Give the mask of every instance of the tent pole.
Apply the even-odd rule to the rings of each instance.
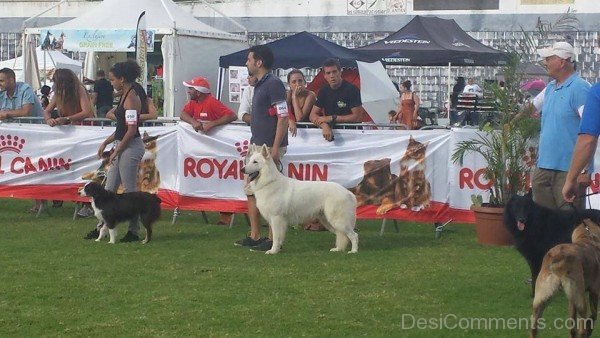
[[[43,61],[44,79],[44,85],[48,84],[47,83],[47,70],[46,59],[47,51],[45,50],[43,50]]]
[[[451,98],[451,62],[448,63],[447,78],[447,92],[446,90],[447,96],[447,101],[448,117],[450,116]]]

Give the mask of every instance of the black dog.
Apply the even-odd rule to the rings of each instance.
[[[161,212],[160,205],[162,200],[156,195],[144,192],[134,192],[119,194],[106,190],[98,183],[91,181],[84,186],[80,193],[81,196],[88,196],[92,198],[92,207],[98,220],[105,224],[100,230],[100,234],[96,241],[100,241],[105,236],[107,231],[110,233],[110,243],[114,244],[116,240],[116,228],[117,223],[128,220],[133,220],[138,217],[146,230],[146,236],[142,243],[147,243],[151,240],[152,232],[152,226],[160,216]]]
[[[530,267],[532,280],[532,289],[535,293],[535,285],[541,266],[544,255],[553,247],[559,244],[571,242],[571,235],[575,227],[587,218],[595,222],[600,222],[600,210],[593,209],[566,211],[553,210],[534,203],[531,192],[524,196],[512,196],[505,207],[504,218],[504,224],[514,237],[516,248],[525,259]]]

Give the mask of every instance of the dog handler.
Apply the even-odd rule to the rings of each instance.
[[[532,179],[533,200],[546,208],[571,210],[573,206],[568,204],[563,198],[562,189],[566,181],[567,173],[579,130],[580,117],[590,85],[576,73],[574,61],[575,54],[573,46],[566,42],[557,42],[550,47],[538,50],[538,54],[543,58],[548,74],[553,80],[548,83],[541,100],[535,99],[534,104],[537,110],[541,112],[541,130],[537,163]],[[583,197],[574,202],[574,208],[581,209],[585,207]],[[581,186],[579,196],[584,195],[585,187]]]
[[[138,127],[140,112],[148,110],[146,94],[141,86],[133,86],[134,80],[140,76],[141,70],[138,64],[132,60],[115,64],[109,71],[109,79],[114,89],[124,93],[114,113],[116,117],[116,131],[101,144],[98,150],[98,155],[100,159],[107,145],[114,142],[114,146],[109,159],[110,167],[107,174],[106,189],[115,192],[121,183],[125,192],[132,192],[137,191],[137,177],[138,167],[144,153],[144,145]],[[125,242],[139,241],[139,220],[130,221],[128,232],[120,241]]]
[[[272,158],[276,164],[280,163],[281,157],[285,154],[288,143],[288,110],[286,100],[286,90],[281,80],[270,72],[274,62],[274,57],[272,51],[264,45],[257,45],[249,49],[246,65],[250,74],[255,75],[258,81],[255,85],[250,117],[251,121],[251,143],[259,146],[266,145],[270,149]],[[236,246],[250,247],[256,250],[266,251],[271,249],[272,241],[267,238],[261,237],[260,213],[256,205],[256,199],[247,183],[244,189],[248,199],[248,212],[251,228],[249,236],[235,242]],[[245,157],[248,158],[253,154],[249,153]]]

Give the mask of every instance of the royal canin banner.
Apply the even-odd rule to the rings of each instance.
[[[471,195],[482,194],[485,202],[490,184],[483,174],[486,160],[474,154],[467,155],[462,166],[452,163],[450,157],[456,143],[476,136],[477,131],[465,129],[417,131],[381,130],[335,130],[333,142],[324,141],[320,129],[299,129],[296,137],[289,137],[289,145],[282,161],[284,175],[301,180],[317,180],[338,182],[356,195],[359,206],[356,212],[359,218],[381,218],[428,222],[444,222],[451,219],[458,222],[472,222]],[[241,170],[249,148],[251,135],[248,127],[240,125],[229,125],[216,128],[208,134],[195,132],[188,124],[182,123],[177,125],[141,128],[146,151],[139,168],[138,185],[139,190],[160,194],[164,207],[188,210],[246,212],[246,197],[243,192],[245,178]],[[97,151],[102,141],[115,130],[111,127],[77,126],[50,127],[43,125],[4,123],[0,125],[0,197],[71,200],[86,201],[76,191],[88,180],[102,180],[109,164],[98,158]],[[532,146],[524,161],[533,169],[537,150]],[[595,174],[592,190],[598,191],[599,174]],[[600,167],[596,159],[596,169]]]

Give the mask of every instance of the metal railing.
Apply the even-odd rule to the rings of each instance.
[[[352,130],[356,129],[367,130],[407,130],[408,126],[401,124],[379,123],[339,123],[335,125],[335,129],[345,129]],[[141,125],[143,127],[173,125],[182,122],[178,117],[160,117],[156,119],[143,121]],[[80,125],[106,127],[112,127],[116,125],[116,121],[106,118],[85,118]],[[43,117],[16,117],[0,121],[0,123],[37,124],[45,124],[45,121]],[[421,130],[442,129],[448,129],[450,126],[446,126],[434,124],[429,124],[422,127]],[[297,122],[296,124],[298,128],[317,128],[315,125],[309,122]],[[230,124],[248,126],[247,124],[241,121],[234,121]]]

